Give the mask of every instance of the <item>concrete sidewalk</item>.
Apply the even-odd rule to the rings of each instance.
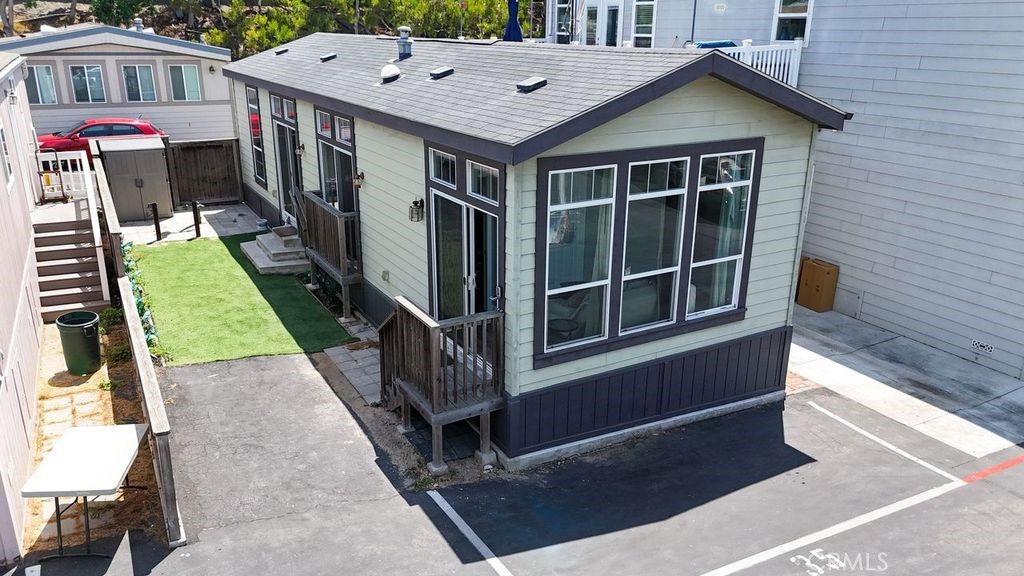
[[[902,336],[834,312],[816,313],[798,306],[794,318],[795,329],[789,367],[790,371],[831,389],[905,425],[974,457],[986,456],[1024,441],[1024,382]]]

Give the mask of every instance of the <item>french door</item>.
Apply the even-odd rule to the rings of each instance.
[[[278,161],[279,205],[282,220],[288,223],[295,222],[292,194],[298,195],[301,190],[301,178],[297,153],[298,147],[297,132],[294,128],[275,121],[275,139]]]
[[[586,45],[620,46],[621,16],[622,11],[621,2],[614,0],[590,0],[585,4],[584,19],[584,40]]]
[[[499,273],[499,224],[496,216],[432,189],[431,222],[433,252],[431,260],[434,285],[434,306],[435,314],[439,320],[494,310],[497,308],[500,296]]]
[[[354,171],[352,155],[348,152],[321,140],[319,144],[321,187],[321,193],[324,200],[342,212],[352,212],[356,210],[353,180]]]

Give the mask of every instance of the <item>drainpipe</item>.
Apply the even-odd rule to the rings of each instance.
[[[690,37],[688,42],[692,44],[695,40],[695,25],[697,9],[697,0],[693,0],[692,5],[691,29],[690,33]]]

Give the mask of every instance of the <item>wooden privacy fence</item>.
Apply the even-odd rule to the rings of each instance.
[[[237,202],[241,200],[241,178],[237,138],[218,140],[169,142],[168,147],[168,159],[171,187],[176,205],[197,201],[203,204]]]

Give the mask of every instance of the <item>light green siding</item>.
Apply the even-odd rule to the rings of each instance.
[[[277,199],[276,153],[274,149],[273,126],[270,117],[270,98],[267,89],[258,89],[260,104],[261,126],[265,156],[267,179],[268,183],[266,189],[255,180],[252,150],[245,84],[233,80],[233,88],[235,124],[239,137],[239,149],[242,177],[242,182],[259,193],[276,207]]]
[[[533,369],[534,312],[537,161],[532,159],[509,169],[509,202],[507,279],[507,390],[513,395],[620,368],[785,325],[792,305],[793,277],[803,205],[808,160],[813,124],[715,79],[705,77],[543,154],[547,157],[635,148],[757,137],[766,138],[747,299],[747,315],[743,321],[626,348],[538,370]]]

